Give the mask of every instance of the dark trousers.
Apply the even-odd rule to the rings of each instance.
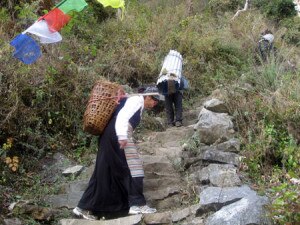
[[[182,94],[179,90],[177,93],[171,94],[165,96],[165,105],[167,117],[167,122],[168,124],[172,124],[174,125],[176,121],[182,122]],[[175,115],[175,119],[174,117]]]
[[[144,196],[143,193],[143,181],[144,177],[133,177],[130,184],[129,195],[129,206],[141,206],[146,205],[146,201]]]
[[[263,61],[267,61],[267,60],[270,56],[273,50],[274,50],[273,48],[273,44],[266,40],[262,40],[260,41],[259,42],[258,47],[260,55]]]

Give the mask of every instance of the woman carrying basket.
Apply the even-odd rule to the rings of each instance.
[[[147,87],[144,92],[150,95],[138,95],[123,99],[121,101],[104,131],[99,138],[99,149],[97,155],[96,163],[94,171],[90,180],[88,186],[80,200],[77,207],[73,209],[74,214],[90,220],[95,220],[98,218],[94,215],[101,216],[116,215],[122,213],[136,214],[141,213],[155,213],[156,209],[148,207],[143,193],[143,183],[144,173],[142,163],[132,139],[132,132],[140,122],[143,109],[150,109],[157,105],[160,97],[157,88],[153,87]]]

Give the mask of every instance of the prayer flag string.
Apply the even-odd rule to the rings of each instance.
[[[42,44],[47,44],[59,42],[63,39],[59,32],[70,20],[71,16],[67,14],[73,11],[80,12],[88,5],[85,0],[63,0],[56,5],[53,9],[43,16],[39,18],[36,22],[23,32],[15,37],[10,43],[15,49],[13,56],[21,61],[26,64],[31,64],[37,61],[42,55],[41,49],[38,42]],[[122,8],[124,11],[125,5],[124,0],[96,0],[99,2],[105,7],[110,6],[114,8]],[[32,37],[26,33],[28,33],[34,36]]]

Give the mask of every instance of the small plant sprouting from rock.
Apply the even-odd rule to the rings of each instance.
[[[200,140],[199,132],[195,132],[189,139],[182,144],[182,146],[185,151],[188,151],[191,156],[195,156],[197,155],[199,151],[198,150],[200,146],[201,143]]]

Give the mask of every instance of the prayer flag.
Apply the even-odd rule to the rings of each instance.
[[[64,1],[60,3],[56,6],[58,8],[63,12],[66,14],[71,11],[74,10],[78,12],[79,12],[84,9],[85,6],[87,6],[87,4],[85,0],[68,0]]]
[[[27,32],[38,36],[41,43],[45,44],[58,42],[62,40],[62,36],[57,32],[51,32],[49,29],[47,22],[45,20],[41,20],[36,22],[26,30],[22,34],[27,33]]]
[[[124,8],[125,6],[125,1],[123,0],[96,0],[100,3],[105,7],[110,6],[114,8]]]
[[[15,46],[15,51],[13,54],[13,56],[20,60],[24,63],[27,64],[31,64],[33,63],[42,55],[41,52],[39,45],[29,36],[25,34],[20,34],[14,38],[10,43],[14,48]]]
[[[67,24],[71,18],[71,17],[63,12],[58,8],[55,8],[48,13],[42,17],[39,18],[39,21],[43,19],[46,20],[46,21],[51,32],[55,32],[61,30],[61,28]]]

